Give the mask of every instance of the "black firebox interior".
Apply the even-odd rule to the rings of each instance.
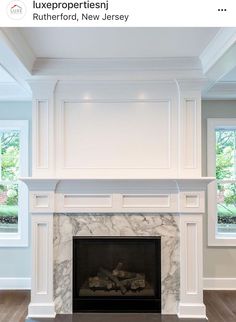
[[[161,312],[161,237],[73,237],[73,312]]]

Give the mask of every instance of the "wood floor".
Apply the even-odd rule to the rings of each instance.
[[[101,322],[202,322],[205,320],[191,319],[179,319],[175,316],[167,316],[156,314],[85,314],[63,315],[59,315],[54,319],[30,319],[26,322]],[[204,291],[204,302],[206,305],[209,322],[236,322],[236,291]],[[0,322],[24,322],[27,314],[27,308],[30,297],[29,291],[0,291]]]

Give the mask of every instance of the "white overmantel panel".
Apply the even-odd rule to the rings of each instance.
[[[201,153],[200,149],[201,137],[201,103],[200,90],[201,82],[197,80],[193,81],[113,81],[58,81],[56,86],[56,81],[35,80],[30,82],[33,94],[33,177],[56,177],[102,179],[144,179],[176,177],[180,178],[195,177],[201,177]]]
[[[176,121],[178,117],[177,89],[174,82],[89,82],[85,83],[79,82],[60,82],[56,91],[56,133],[59,133],[56,137],[56,167],[58,175],[64,177],[86,176],[91,178],[130,178],[161,177],[174,176],[178,170],[175,158],[178,152],[178,125]]]

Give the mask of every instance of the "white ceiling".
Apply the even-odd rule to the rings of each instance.
[[[114,57],[121,58],[125,57],[129,58],[150,57],[188,57],[199,56],[208,44],[214,37],[220,28],[81,28],[20,28],[21,33],[33,51],[36,57],[45,58],[106,58]]]

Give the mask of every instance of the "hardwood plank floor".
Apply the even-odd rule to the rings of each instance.
[[[24,322],[27,314],[27,307],[30,300],[30,292],[28,291],[0,291],[0,322]]]
[[[171,316],[155,314],[113,314],[109,313],[103,314],[86,314],[79,313],[81,314],[67,315],[59,315],[54,319],[28,319],[27,322],[112,322],[186,322],[202,322],[205,320],[193,319],[178,319],[177,316]],[[204,291],[204,303],[206,304],[208,320],[210,322],[236,322],[236,291]],[[25,318],[27,314],[27,308],[30,298],[30,291],[0,291],[0,322],[25,322]]]

